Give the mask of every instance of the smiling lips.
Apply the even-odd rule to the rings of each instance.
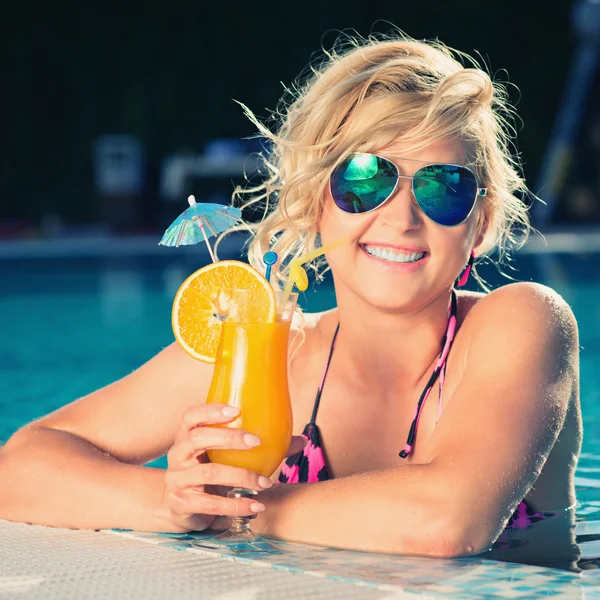
[[[394,248],[387,246],[378,246],[366,244],[359,244],[365,251],[365,252],[374,257],[394,263],[415,263],[424,258],[427,253],[426,251],[418,249],[408,249],[402,250],[398,248]]]

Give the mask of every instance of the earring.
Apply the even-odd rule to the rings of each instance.
[[[469,260],[465,269],[459,277],[455,282],[455,287],[463,287],[467,283],[473,264],[475,256],[473,250],[471,252]]]

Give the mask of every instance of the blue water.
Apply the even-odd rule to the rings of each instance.
[[[173,341],[170,323],[170,309],[175,292],[185,277],[201,265],[194,256],[170,252],[163,258],[142,258],[13,260],[0,263],[0,429],[0,444],[22,425],[129,373]],[[600,557],[600,351],[600,254],[518,256],[518,271],[510,272],[515,279],[540,281],[556,289],[572,307],[579,323],[581,348],[581,397],[585,432],[582,456],[577,471],[578,514],[577,521],[578,540],[583,559]],[[331,283],[327,281],[301,297],[300,303],[308,311],[322,310],[335,305]],[[506,282],[491,266],[479,269],[493,288]]]

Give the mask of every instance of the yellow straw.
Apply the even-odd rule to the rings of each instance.
[[[348,238],[342,238],[338,240],[322,246],[309,253],[300,256],[290,261],[290,268],[295,265],[299,266],[308,262],[319,256],[340,246],[348,242]],[[286,282],[283,291],[281,301],[281,306],[285,306],[286,303],[293,286],[297,282],[291,275]]]
[[[338,240],[325,245],[318,248],[311,252],[294,259],[298,264],[303,264],[315,258],[344,244],[348,242],[347,238],[342,238]]]

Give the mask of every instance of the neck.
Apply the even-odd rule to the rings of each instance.
[[[337,360],[344,364],[346,372],[355,379],[358,386],[367,386],[371,390],[392,391],[410,390],[429,377],[441,352],[441,343],[447,328],[451,293],[449,289],[424,306],[405,311],[387,312],[372,307],[354,295],[343,296],[338,301],[338,311],[340,327],[336,349]]]

